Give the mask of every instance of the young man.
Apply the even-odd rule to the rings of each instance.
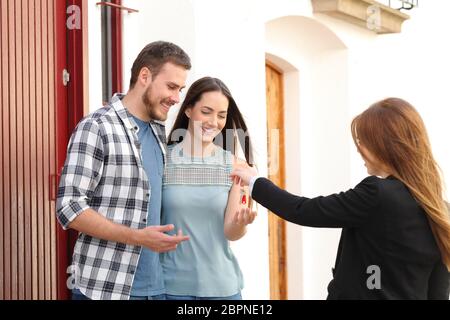
[[[144,48],[133,64],[129,92],[125,95],[114,95],[109,105],[94,112],[79,123],[71,137],[59,188],[57,206],[57,218],[65,230],[71,228],[80,232],[74,249],[72,270],[75,283],[72,299],[164,299],[164,284],[158,252],[174,251],[179,243],[189,239],[180,232],[175,237],[164,233],[173,230],[173,225],[160,226],[161,195],[162,175],[165,158],[165,129],[159,121],[165,121],[170,107],[179,102],[180,91],[184,88],[188,71],[191,67],[190,58],[182,49],[171,43],[159,41],[151,43]]]

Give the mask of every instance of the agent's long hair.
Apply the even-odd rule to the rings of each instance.
[[[393,176],[405,184],[413,196],[425,211],[431,228],[440,251],[443,262],[450,271],[450,218],[443,195],[443,183],[440,170],[432,154],[431,147],[424,123],[419,114],[411,104],[399,98],[389,98],[376,103],[354,119],[351,125],[353,139],[358,149],[359,142],[384,165],[390,169]]]
[[[199,101],[204,93],[217,91],[222,93],[228,99],[229,103],[226,124],[218,136],[214,139],[214,143],[229,151],[235,155],[236,151],[237,139],[244,152],[246,161],[249,165],[253,165],[253,155],[251,142],[247,127],[235,101],[226,85],[220,79],[209,77],[205,77],[196,81],[191,85],[181,106],[173,127],[169,135],[169,139],[168,144],[171,145],[179,142],[176,134],[178,129],[183,129],[187,131],[189,123],[189,119],[185,113],[186,109],[191,108]]]

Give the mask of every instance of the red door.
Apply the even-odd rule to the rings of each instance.
[[[25,299],[66,299],[70,296],[67,285],[68,273],[74,242],[77,235],[74,231],[64,232],[56,220],[55,211],[58,177],[65,160],[67,145],[71,132],[86,112],[87,86],[87,0],[0,0],[0,182],[0,300]],[[121,77],[121,35],[120,0],[113,0],[115,7],[112,16],[112,56],[116,70],[112,70],[113,90],[120,91]]]
[[[56,299],[58,295],[58,238],[55,213],[56,179],[60,165],[58,148],[67,138],[67,107],[66,88],[62,82],[62,71],[65,67],[67,54],[65,30],[66,7],[63,1],[55,0],[1,0],[0,9],[1,64],[0,75],[1,80],[0,99],[0,211],[0,299]]]

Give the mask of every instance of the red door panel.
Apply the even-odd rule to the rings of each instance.
[[[0,179],[0,299],[56,299],[58,295],[58,268],[57,233],[54,192],[56,182],[54,178],[60,164],[57,157],[57,144],[67,143],[67,125],[65,121],[59,122],[58,118],[64,118],[67,111],[66,87],[61,84],[62,70],[66,64],[67,49],[66,44],[65,25],[66,7],[63,0],[1,0],[0,5],[1,68],[0,73]]]

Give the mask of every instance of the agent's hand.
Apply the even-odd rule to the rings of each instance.
[[[176,249],[178,244],[182,243],[181,242],[189,240],[189,237],[183,235],[181,230],[179,230],[177,235],[169,235],[165,233],[173,230],[175,225],[165,225],[163,226],[150,226],[143,229],[138,230],[139,234],[138,241],[141,245],[146,247],[153,251],[158,253],[171,251]]]
[[[241,208],[241,210],[236,212],[233,219],[233,223],[240,226],[245,226],[252,223],[257,215],[257,211],[253,211],[249,208]]]
[[[239,163],[241,164],[236,164],[231,176],[234,180],[236,183],[240,183],[241,186],[248,186],[250,181],[252,177],[254,177],[258,176],[258,174],[256,168],[252,167],[251,167],[246,163]]]

